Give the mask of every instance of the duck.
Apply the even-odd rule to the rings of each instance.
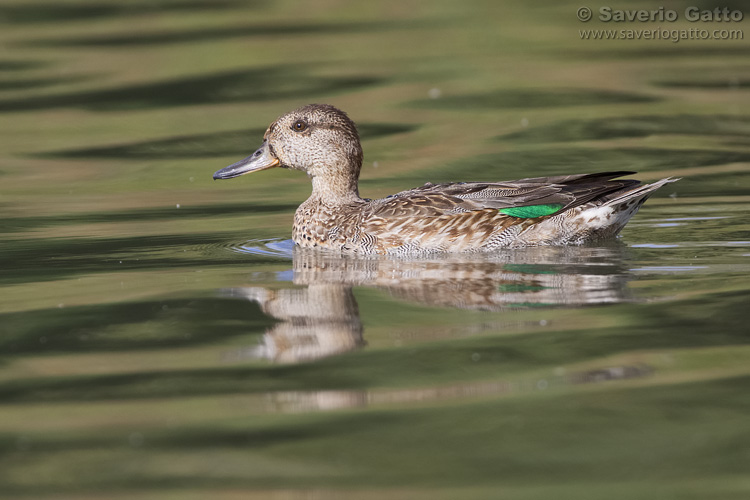
[[[312,194],[295,212],[291,239],[300,247],[366,255],[405,255],[468,252],[489,252],[505,248],[519,248],[552,245],[579,245],[615,237],[652,193],[663,186],[680,179],[668,177],[649,184],[632,179],[620,179],[636,172],[620,171],[527,178],[509,181],[429,183],[379,199],[361,198],[358,183],[363,160],[363,152],[356,125],[345,112],[329,104],[308,104],[282,115],[269,126],[264,135],[262,145],[253,154],[213,173],[214,180],[227,179],[276,167],[303,171],[311,178]]]

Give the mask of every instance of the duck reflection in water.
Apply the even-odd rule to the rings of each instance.
[[[302,362],[342,353],[364,346],[363,327],[352,287],[374,287],[385,291],[395,298],[430,306],[489,311],[513,310],[531,307],[573,307],[629,301],[626,284],[629,276],[622,267],[624,246],[615,243],[605,247],[540,247],[486,254],[450,254],[412,259],[373,257],[329,253],[297,247],[293,247],[293,283],[301,288],[273,289],[258,287],[233,288],[225,291],[228,296],[243,297],[259,304],[263,312],[280,321],[267,330],[259,346],[232,353],[231,358],[263,358],[282,363]]]

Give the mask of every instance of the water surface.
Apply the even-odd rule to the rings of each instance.
[[[0,180],[0,497],[20,498],[748,498],[750,461],[750,339],[746,313],[750,298],[750,127],[748,41],[581,41],[579,21],[571,2],[405,2],[296,4],[292,2],[168,0],[97,5],[64,0],[0,5]],[[636,170],[646,182],[673,175],[684,179],[655,193],[616,241],[585,247],[516,250],[483,255],[396,259],[358,258],[300,251],[290,243],[292,213],[311,191],[304,175],[278,169],[224,182],[212,182],[212,172],[255,151],[268,124],[280,114],[308,102],[328,102],[346,110],[359,126],[366,155],[361,184],[362,196],[377,197],[428,182],[490,180],[611,170]]]

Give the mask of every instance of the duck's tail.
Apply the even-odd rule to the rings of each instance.
[[[633,188],[629,187],[624,189],[607,195],[601,199],[602,206],[616,206],[635,201],[640,205],[655,191],[666,184],[678,181],[681,178],[670,177],[659,180],[653,183],[640,185]]]
[[[543,220],[526,229],[520,234],[517,242],[513,242],[510,246],[561,245],[582,244],[616,236],[653,192],[666,184],[680,180],[670,177],[648,184],[641,185],[635,180],[629,181],[623,187],[604,196]]]
[[[587,227],[585,240],[592,240],[616,236],[632,217],[637,213],[639,209],[653,192],[666,184],[680,180],[672,177],[662,179],[653,183],[636,186],[631,186],[612,193],[599,200],[595,206],[582,212],[579,217],[587,221]]]

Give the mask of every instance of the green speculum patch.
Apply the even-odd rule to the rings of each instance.
[[[561,209],[564,206],[561,204],[554,203],[552,204],[544,204],[500,209],[499,212],[513,217],[522,218],[533,218],[545,216],[553,214]]]

